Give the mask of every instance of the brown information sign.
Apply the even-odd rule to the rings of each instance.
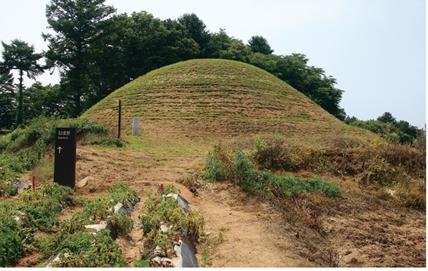
[[[75,128],[57,128],[56,131],[55,152],[54,173],[54,182],[64,186],[74,188],[75,184],[76,153],[76,132]]]

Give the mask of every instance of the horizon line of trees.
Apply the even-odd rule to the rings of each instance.
[[[144,11],[138,12],[117,14],[115,8],[105,4],[105,0],[52,0],[46,7],[46,15],[48,23],[48,31],[42,33],[42,38],[49,43],[47,51],[38,53],[26,41],[14,40],[9,43],[2,42],[3,50],[0,62],[0,128],[10,128],[19,126],[40,115],[75,117],[116,89],[151,70],[180,61],[197,58],[219,58],[237,60],[257,66],[273,74],[303,93],[331,114],[344,122],[347,117],[345,111],[339,105],[344,90],[336,88],[336,79],[327,75],[322,68],[310,66],[305,54],[275,55],[266,38],[255,35],[246,43],[228,35],[224,29],[214,32],[208,31],[203,21],[194,14],[185,14],[175,20],[170,19],[162,20]],[[41,73],[55,68],[60,70],[60,84],[44,86],[38,82],[27,88],[23,86],[24,75],[33,80]],[[18,84],[12,74],[13,70],[18,73]]]
[[[379,135],[389,141],[395,143],[414,145],[425,145],[425,129],[421,129],[417,127],[412,125],[408,122],[403,120],[397,120],[390,112],[386,112],[380,116],[376,119],[364,120],[360,120],[355,117],[351,117],[347,116],[344,122],[352,126],[359,127],[370,131]]]

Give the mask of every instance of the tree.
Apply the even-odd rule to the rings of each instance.
[[[406,121],[402,120],[398,121],[393,117],[391,113],[386,112],[375,120],[359,120],[355,117],[346,117],[345,122],[350,125],[360,127],[371,131],[378,134],[382,137],[392,142],[397,143],[413,145],[422,150],[420,144],[424,139],[424,130],[410,124]]]
[[[396,119],[394,118],[390,112],[385,112],[384,114],[377,118],[377,120],[385,123],[390,123],[394,124],[396,123]]]
[[[341,120],[345,119],[346,115],[343,109],[339,105],[340,101],[342,97],[343,91],[335,87],[337,81],[333,77],[325,75],[325,71],[323,69],[307,65],[308,60],[304,54],[292,54],[285,56],[281,56],[277,63],[276,71],[273,73],[281,79],[285,81],[295,88],[303,93],[331,114]]]
[[[201,56],[205,56],[205,50],[204,50],[208,42],[209,42],[210,36],[209,32],[206,30],[206,26],[203,21],[199,19],[199,18],[196,14],[192,13],[193,14],[185,14],[178,18],[178,23],[184,27],[190,36],[199,46],[200,54]]]
[[[47,6],[46,14],[49,27],[54,33],[43,34],[44,39],[49,42],[47,56],[51,63],[49,64],[58,66],[62,69],[61,73],[62,77],[67,77],[62,82],[69,85],[64,88],[73,92],[74,108],[74,116],[78,116],[82,111],[82,102],[85,98],[84,96],[88,86],[89,79],[87,73],[91,68],[93,56],[90,49],[92,44],[103,36],[103,32],[104,24],[111,14],[115,11],[113,7],[104,4],[105,0],[51,0],[51,4]]]
[[[16,118],[16,125],[22,124],[23,120],[24,111],[23,106],[23,88],[24,90],[23,82],[24,72],[28,78],[35,79],[35,76],[43,72],[43,67],[36,62],[42,58],[42,54],[38,54],[34,52],[34,47],[23,41],[16,39],[9,44],[2,42],[3,48],[3,52],[2,54],[3,58],[2,69],[8,71],[17,70],[19,75],[18,94],[18,102]]]
[[[252,52],[257,53],[267,54],[271,54],[273,51],[265,38],[261,36],[252,36],[248,42],[250,48]]]
[[[67,107],[69,104],[65,98],[63,91],[59,85],[51,85],[43,86],[40,82],[36,82],[25,90],[27,93],[25,97],[24,103],[27,109],[25,115],[27,119],[32,119],[39,116],[52,116],[67,117],[73,112],[70,112],[70,108]]]
[[[15,115],[16,117],[15,110],[15,94],[13,82],[13,78],[12,74],[4,72],[5,71],[0,71],[0,129],[7,129],[12,127],[16,120]]]
[[[237,39],[231,38],[227,48],[224,50],[220,50],[219,55],[220,58],[237,60],[240,61],[244,62],[248,62],[248,58],[251,53],[249,49],[246,47],[242,41]]]
[[[89,103],[95,103],[112,91],[133,79],[151,70],[183,60],[197,57],[199,54],[198,44],[190,36],[186,28],[175,20],[161,20],[146,12],[136,12],[131,15],[123,14],[115,16],[106,21],[104,29],[105,35],[90,46],[94,59],[94,64],[89,71],[91,80],[88,87],[90,92]]]
[[[227,34],[224,29],[220,29],[219,32],[211,34],[208,42],[205,48],[204,49],[204,53],[206,57],[215,58],[219,58],[220,56],[220,52],[223,50],[227,50],[227,49],[232,41],[232,40]]]

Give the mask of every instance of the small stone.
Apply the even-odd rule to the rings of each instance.
[[[84,229],[86,229],[90,232],[98,232],[107,228],[107,222],[103,221],[99,224],[92,224],[83,226],[86,228]]]
[[[89,181],[95,180],[94,179],[94,178],[90,176],[88,176],[84,178],[77,183],[77,187],[80,188],[81,188],[87,185]]]
[[[395,197],[395,195],[396,191],[392,189],[386,189],[387,195],[388,193],[391,197]]]
[[[28,188],[30,188],[30,184],[27,182],[23,180],[18,180],[16,184],[16,187],[19,192]]]

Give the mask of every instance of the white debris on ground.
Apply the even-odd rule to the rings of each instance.
[[[133,210],[133,205],[130,203],[126,203],[124,204],[120,202],[118,202],[113,208],[114,213],[117,214],[130,214]]]
[[[172,225],[169,226],[167,225],[163,222],[161,222],[160,225],[159,230],[164,233],[168,232],[172,227]]]
[[[94,224],[86,225],[84,226],[86,230],[87,229],[90,232],[95,232],[95,233],[105,229],[108,227],[108,223],[106,221],[102,221],[98,224]]]
[[[84,178],[78,182],[76,186],[79,188],[83,188],[85,186],[90,182],[88,181],[92,181],[95,179],[91,176],[88,176]]]
[[[386,191],[391,197],[395,197],[396,191],[392,189],[388,189],[390,188],[386,189]]]

